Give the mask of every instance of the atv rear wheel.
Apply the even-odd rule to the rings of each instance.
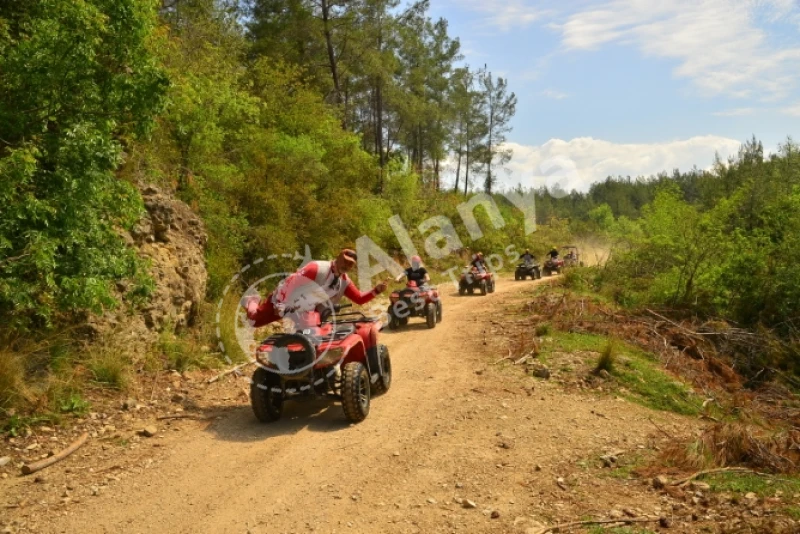
[[[408,317],[403,317],[405,318],[399,319],[399,322],[400,326],[407,326],[409,319]]]
[[[366,367],[360,362],[349,362],[343,367],[342,405],[344,413],[348,420],[354,423],[362,422],[369,415],[371,390],[370,389],[370,378]]]
[[[426,307],[426,321],[428,328],[434,328],[436,325],[436,308],[433,303],[429,303]]]
[[[252,408],[256,417],[260,422],[265,423],[277,421],[282,416],[283,402],[283,394],[273,391],[273,388],[281,388],[281,384],[279,375],[260,367],[256,369],[252,379],[250,395]]]
[[[463,286],[460,286],[459,289],[459,295],[463,296],[465,294],[466,290]]]
[[[393,330],[398,328],[401,324],[400,320],[394,315],[393,310],[391,305],[388,312],[389,320],[389,325],[388,323],[389,328]]]
[[[384,345],[378,345],[378,356],[380,360],[381,369],[382,371],[375,385],[375,394],[379,395],[387,392],[391,385],[392,377],[391,362],[388,348]]]
[[[524,275],[521,277],[519,272],[517,271],[515,271],[515,280],[518,281],[522,279],[523,281],[524,279]]]

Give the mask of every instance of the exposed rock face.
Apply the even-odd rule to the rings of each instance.
[[[122,310],[117,310],[89,319],[89,324],[95,335],[112,331],[126,349],[136,353],[144,351],[158,337],[158,333],[167,327],[177,330],[194,323],[205,295],[208,276],[205,264],[204,253],[207,237],[202,221],[186,204],[152,186],[146,186],[142,191],[146,213],[132,231],[124,236],[129,245],[138,249],[140,256],[151,262],[150,273],[156,286],[150,300],[142,310],[131,316]],[[123,293],[126,288],[121,285],[117,288]]]
[[[207,242],[207,236],[201,221],[186,204],[160,192],[157,188],[150,186],[142,190],[147,214],[131,232],[132,237],[142,256],[152,260],[151,274],[156,284],[156,290],[148,307],[144,310],[143,318],[148,329],[160,329],[169,323],[178,328],[193,324],[206,291],[207,275],[204,258],[204,249]]]

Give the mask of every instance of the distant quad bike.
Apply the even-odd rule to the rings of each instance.
[[[389,328],[396,329],[402,326],[406,326],[410,317],[425,317],[428,328],[434,328],[442,319],[442,305],[438,291],[435,287],[420,286],[414,281],[409,281],[404,289],[392,292],[390,296],[390,305],[388,310]]]
[[[463,295],[467,293],[471,295],[478,289],[482,295],[494,292],[496,282],[493,273],[479,271],[477,268],[473,267],[471,269],[462,273],[459,282],[459,294]]]
[[[515,280],[525,280],[529,275],[532,280],[541,278],[541,270],[538,262],[532,261],[525,261],[518,265],[515,271]]]
[[[565,260],[558,256],[556,258],[548,257],[543,266],[543,270],[545,275],[550,277],[553,273],[560,274],[565,266]]]
[[[567,267],[583,266],[584,264],[580,257],[579,248],[575,245],[567,245],[562,247],[562,254],[564,261],[564,266]]]
[[[251,389],[251,406],[258,420],[265,423],[280,420],[285,402],[290,399],[327,397],[340,401],[346,418],[354,424],[363,421],[369,413],[372,394],[382,394],[390,388],[392,377],[390,356],[386,346],[377,343],[378,333],[383,327],[383,323],[360,312],[336,314],[350,305],[340,305],[321,314],[315,311],[303,313],[298,321],[296,333],[272,335],[261,343],[256,352],[257,368],[252,378]]]

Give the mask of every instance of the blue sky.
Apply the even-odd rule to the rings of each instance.
[[[501,179],[503,185],[554,185],[585,190],[591,182],[604,179],[608,174],[645,175],[675,168],[710,167],[716,152],[724,158],[736,152],[741,142],[755,134],[769,151],[798,130],[800,116],[800,2],[793,0],[576,0],[559,4],[534,0],[431,0],[431,15],[448,19],[451,35],[460,37],[465,63],[477,68],[486,63],[492,72],[507,77],[519,101],[508,143],[515,155]]]

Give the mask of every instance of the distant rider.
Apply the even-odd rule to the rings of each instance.
[[[526,264],[530,264],[534,263],[535,259],[533,255],[530,253],[529,249],[525,249],[524,253],[521,257],[522,261]]]
[[[548,253],[552,260],[554,260],[558,258],[559,254],[559,251],[558,250],[554,245],[549,252],[550,253]]]
[[[263,299],[256,296],[245,297],[242,304],[246,308],[248,319],[253,320],[256,328],[279,320],[285,315],[298,312],[317,310],[321,307],[338,304],[342,297],[346,297],[359,306],[365,304],[387,289],[387,282],[381,282],[370,291],[362,293],[346,274],[356,265],[357,257],[355,250],[343,249],[334,261],[314,261],[310,262],[283,280],[273,292]]]
[[[482,252],[478,252],[475,257],[471,264],[472,267],[476,268],[479,272],[483,273],[488,272],[488,269],[483,256]]]
[[[421,258],[415,255],[411,257],[410,263],[410,267],[405,270],[403,274],[397,277],[394,281],[398,281],[404,277],[406,277],[409,282],[414,281],[418,287],[424,287],[430,280],[430,276],[426,269],[422,265]]]

